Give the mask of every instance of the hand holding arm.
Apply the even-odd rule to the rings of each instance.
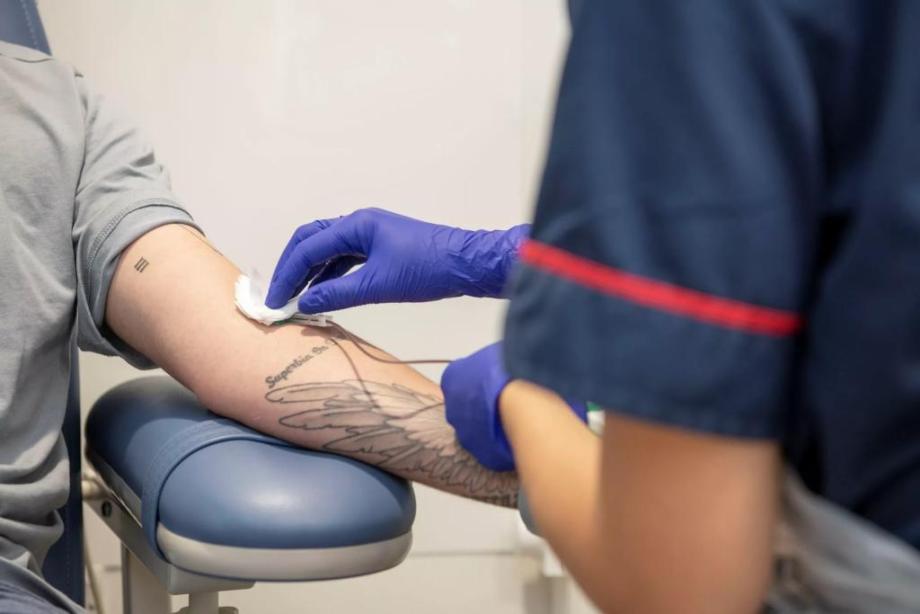
[[[312,285],[298,301],[302,313],[319,313],[370,303],[397,302],[420,302],[464,295],[496,297],[501,295],[519,247],[530,227],[524,225],[501,231],[472,231],[427,223],[379,209],[364,209],[338,219],[316,221],[301,227],[296,231],[279,259],[266,300],[268,307],[279,308],[312,281]],[[363,268],[348,275],[350,268],[363,263]]]
[[[496,343],[480,350],[467,357],[453,361],[443,373],[441,383],[445,399],[447,421],[455,428],[459,443],[484,466],[496,471],[509,471],[515,468],[514,458],[499,416],[499,398],[510,379],[502,363],[502,343]],[[568,405],[572,414],[582,422],[586,422],[586,403],[569,401]]]

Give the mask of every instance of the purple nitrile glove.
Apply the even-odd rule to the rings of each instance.
[[[268,291],[266,305],[273,308],[280,307],[313,281],[299,301],[299,310],[310,315],[370,303],[427,301],[464,295],[483,297],[500,297],[520,246],[529,231],[527,224],[500,231],[472,231],[428,223],[376,208],[358,210],[341,218],[316,221],[298,228],[279,259]],[[348,275],[350,269],[362,262],[364,267]]]
[[[485,467],[494,471],[509,471],[515,468],[513,454],[501,422],[498,405],[499,396],[511,379],[503,367],[502,356],[502,346],[500,342],[488,346],[467,357],[453,361],[444,372],[441,379],[441,387],[444,394],[447,421],[454,427],[459,443]],[[584,423],[587,419],[586,403],[567,401],[572,410]]]

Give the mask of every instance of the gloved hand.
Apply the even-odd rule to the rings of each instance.
[[[467,357],[453,361],[444,372],[441,379],[441,387],[444,394],[447,421],[454,427],[459,443],[485,467],[494,471],[509,471],[515,468],[513,454],[501,422],[498,405],[499,396],[510,379],[502,364],[502,346],[500,342],[486,347]],[[583,422],[587,421],[587,412],[585,403],[567,401],[572,410]]]
[[[298,228],[279,259],[267,296],[266,305],[275,309],[283,305],[313,280],[312,286],[299,299],[299,309],[308,315],[370,303],[427,301],[463,295],[496,297],[501,295],[519,246],[529,231],[529,226],[523,225],[502,231],[472,231],[427,223],[383,210],[374,208],[360,210],[341,218],[316,221]],[[346,274],[352,267],[364,261],[365,266],[351,274]]]

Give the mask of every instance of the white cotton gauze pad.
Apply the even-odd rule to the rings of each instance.
[[[327,326],[331,317],[324,314],[310,316],[302,314],[298,315],[298,297],[295,297],[282,307],[278,309],[269,308],[265,304],[266,291],[255,274],[251,277],[241,274],[238,278],[235,285],[235,304],[239,311],[249,318],[266,325],[270,325],[295,318],[300,322],[316,326]]]
[[[297,301],[296,297],[279,309],[268,308],[264,303],[265,294],[259,286],[250,277],[241,274],[238,278],[235,285],[235,304],[240,311],[249,318],[264,324],[268,325],[289,319],[298,311]]]

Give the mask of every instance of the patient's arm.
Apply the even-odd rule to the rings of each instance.
[[[344,336],[327,329],[290,325],[262,326],[247,319],[234,308],[233,289],[238,270],[189,226],[167,225],[146,234],[123,251],[107,300],[106,323],[120,338],[155,362],[193,391],[210,410],[304,447],[347,455],[410,479],[453,493],[509,507],[516,503],[517,477],[512,473],[495,473],[481,467],[458,443],[445,417],[440,387],[405,365],[387,364],[369,358]],[[365,346],[373,354],[392,359],[380,350]]]

